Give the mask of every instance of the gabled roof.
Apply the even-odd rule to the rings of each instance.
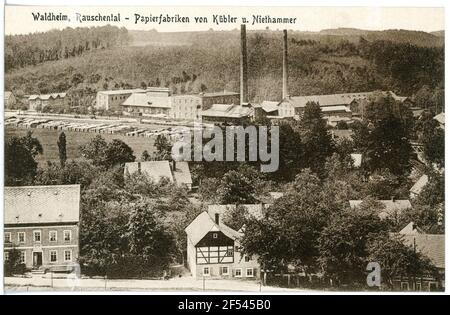
[[[235,96],[240,95],[240,93],[227,91],[221,91],[223,92],[218,92],[200,93],[199,96],[202,97],[212,97],[229,96]]]
[[[426,185],[427,184],[429,179],[427,175],[425,174],[423,175],[422,175],[416,183],[411,187],[410,192],[416,195],[420,194],[420,193]]]
[[[402,235],[403,241],[406,245],[413,247],[415,246],[416,250],[420,252],[429,258],[437,268],[445,268],[445,235],[441,234],[409,234],[407,235]]]
[[[4,192],[5,205],[4,212],[4,216],[5,224],[55,223],[74,222],[79,222],[80,185],[55,185],[53,186],[31,186],[5,187]]]
[[[439,124],[444,125],[445,125],[445,113],[443,112],[439,114],[438,114],[435,116],[434,117],[435,120],[439,122]]]
[[[131,162],[125,163],[124,173],[130,175],[139,171],[139,167],[142,174],[145,174],[150,177],[153,181],[157,183],[165,176],[170,182],[174,182],[180,185],[184,184],[188,185],[192,185],[192,179],[189,167],[188,162],[182,161],[177,161],[175,164],[175,168],[174,170],[171,168],[170,161],[165,160],[163,161],[153,161],[135,162]]]
[[[411,208],[412,208],[412,206],[409,200],[376,200],[379,202],[384,205],[384,209],[379,213],[380,218],[386,218],[388,215],[396,213],[400,213],[405,210]],[[363,201],[361,200],[351,200],[349,201],[351,209],[358,209]]]
[[[4,94],[4,100],[7,100],[13,95],[11,91],[5,91]]]
[[[206,234],[212,231],[220,231],[224,233],[228,237],[234,240],[236,240],[243,236],[242,234],[221,223],[218,226],[207,212],[202,212],[186,227],[185,231],[187,234],[188,239],[192,242],[194,246],[198,244],[199,241],[203,239]]]
[[[284,100],[284,102],[289,102],[295,107],[305,107],[308,102],[314,102],[318,103],[321,107],[341,105],[350,105],[353,101],[364,100],[368,99],[377,93],[380,93],[384,95],[391,95],[394,99],[402,102],[406,100],[407,98],[397,96],[391,91],[375,91],[371,92],[364,92],[346,93],[338,94],[320,95],[300,96],[296,96],[290,97]]]
[[[222,219],[224,214],[235,209],[236,209],[237,205],[236,204],[232,204],[222,205],[215,204],[211,205],[208,205],[208,214],[213,218],[214,218],[216,213],[220,214],[219,215],[219,220],[221,220]],[[241,204],[243,205],[238,205],[244,207],[247,211],[249,215],[257,219],[262,219],[264,214],[264,208],[263,204]]]
[[[264,111],[268,113],[278,110],[278,106],[280,102],[268,101],[264,101],[257,107],[261,107]]]
[[[132,93],[123,103],[122,105],[129,106],[147,107],[152,108],[170,108],[171,106],[170,101],[170,97],[168,96],[151,96],[145,93]]]
[[[134,89],[130,89],[114,90],[109,90],[99,91],[97,92],[101,94],[112,95],[128,94],[133,93],[144,93],[146,90],[138,88]]]
[[[59,97],[60,98],[64,98],[66,97],[66,93],[51,93],[53,94],[49,94],[31,95],[29,96],[29,100],[41,99],[42,100],[55,99]]]
[[[415,225],[414,222],[411,222],[403,228],[399,233],[399,234],[404,235],[420,234],[424,234],[422,230]]]
[[[235,118],[242,118],[250,115],[251,111],[251,109],[252,108],[239,105],[225,104],[214,104],[207,110],[203,110],[202,112],[202,116],[214,117]]]
[[[138,172],[140,168],[141,173],[146,175],[151,178],[154,182],[158,183],[163,177],[167,178],[170,182],[174,182],[174,180],[170,167],[169,161],[146,161],[144,162],[131,162],[125,163],[125,167],[124,170],[125,174],[132,174]]]
[[[178,161],[176,162],[175,163],[175,167],[173,170],[173,176],[175,180],[176,183],[181,184],[186,184],[191,185],[192,183],[192,179],[190,171],[188,162],[184,161]]]
[[[351,112],[351,111],[347,106],[343,105],[338,105],[334,106],[335,105],[331,106],[327,106],[321,107],[321,111],[324,112],[332,112],[336,111],[345,112]]]

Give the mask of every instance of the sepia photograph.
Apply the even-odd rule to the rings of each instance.
[[[277,294],[358,292],[379,293],[445,292],[445,7],[439,7],[133,6],[124,2],[122,6],[39,6],[6,4],[4,8],[3,205],[3,294],[60,293],[163,292]],[[178,309],[196,308],[188,298]],[[253,308],[271,308],[262,301]]]

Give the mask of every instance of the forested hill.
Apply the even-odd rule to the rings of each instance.
[[[158,85],[170,87],[174,93],[195,93],[201,91],[239,90],[239,30],[174,33],[161,33],[154,31],[127,31],[123,29],[115,29],[116,37],[112,37],[110,41],[100,36],[99,40],[106,41],[95,49],[85,49],[79,54],[66,58],[63,50],[63,56],[39,63],[14,67],[7,64],[5,80],[7,90],[14,90],[19,94],[46,93],[67,91],[71,93],[94,93],[100,89],[112,89]],[[443,88],[444,62],[443,38],[429,33],[405,31],[388,31],[376,32],[339,29],[337,35],[328,30],[321,33],[289,31],[289,89],[291,95],[323,94],[388,89],[402,95],[412,95],[425,85],[432,89]],[[281,98],[282,52],[282,31],[249,31],[247,36],[250,101],[276,100]],[[43,43],[35,38],[27,43],[29,50],[40,50]],[[19,42],[20,37],[6,37],[6,48],[12,47],[8,41]],[[70,31],[76,32],[95,31],[91,29],[78,29]],[[130,39],[128,46],[122,45]],[[66,39],[65,43],[76,42]],[[66,47],[62,43],[56,47]],[[44,36],[50,32],[35,36]],[[85,39],[81,36],[80,43]]]

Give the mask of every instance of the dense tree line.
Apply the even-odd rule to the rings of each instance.
[[[54,61],[62,59],[66,59],[81,55],[87,52],[99,49],[104,49],[118,46],[125,45],[129,42],[129,37],[125,28],[120,28],[107,25],[107,26],[84,28],[66,28],[62,30],[52,30],[47,32],[22,35],[7,35],[5,38],[5,67],[6,71],[10,71],[14,69],[31,65],[36,65],[48,61]]]

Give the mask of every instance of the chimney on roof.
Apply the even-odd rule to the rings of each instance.
[[[391,201],[393,202],[397,201],[396,200],[395,196],[391,196]]]
[[[215,213],[215,222],[218,226],[219,224],[219,213]]]
[[[288,52],[287,33],[287,29],[283,30],[283,61],[282,66],[283,70],[282,87],[282,98],[285,99],[289,97],[288,90]]]
[[[246,34],[246,25],[242,23],[241,28],[241,45],[240,50],[241,54],[240,59],[240,103],[241,105],[247,103],[248,103],[248,84],[247,61],[247,57]]]

